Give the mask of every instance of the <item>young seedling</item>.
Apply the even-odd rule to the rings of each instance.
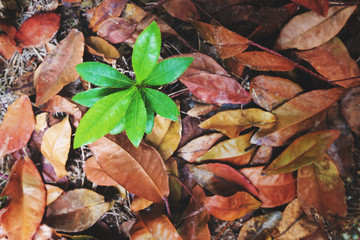
[[[80,93],[73,97],[74,101],[90,108],[83,117],[75,133],[74,148],[77,148],[95,141],[110,132],[110,134],[117,134],[125,130],[128,137],[134,146],[138,147],[144,134],[152,131],[154,120],[154,113],[174,121],[178,121],[179,111],[174,101],[165,94],[150,87],[168,84],[177,79],[189,66],[194,58],[186,57],[182,57],[167,59],[157,63],[160,54],[161,42],[161,35],[159,27],[154,21],[141,33],[135,43],[132,56],[132,63],[136,78],[133,80],[109,66],[105,64],[96,62],[88,62],[82,63],[76,66],[77,71],[83,79],[99,87]]]

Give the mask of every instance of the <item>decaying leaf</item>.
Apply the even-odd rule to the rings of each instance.
[[[324,17],[313,11],[306,12],[295,17],[287,23],[281,31],[274,48],[277,50],[282,50],[292,48],[296,48],[300,50],[307,50],[319,46],[333,38],[343,27],[348,19],[358,6],[354,5],[352,6],[336,6],[330,7],[327,16]]]
[[[47,196],[47,200],[46,205],[48,205],[50,204],[58,198],[63,192],[64,191],[60,188],[56,186],[48,184],[45,184]]]
[[[67,115],[60,123],[54,125],[47,130],[44,134],[41,146],[41,151],[42,153],[52,165],[54,168],[58,179],[62,178],[62,177],[66,176],[67,172],[65,168],[65,165],[68,158],[68,154],[70,149],[71,137],[71,128],[68,117]]]
[[[101,37],[114,44],[124,42],[131,37],[134,32],[135,32],[137,24],[123,18],[111,18],[102,22],[99,26],[99,28],[97,32],[97,35]]]
[[[119,184],[111,178],[101,167],[96,160],[97,159],[93,156],[86,160],[84,167],[84,171],[87,178],[87,179],[96,184],[102,186],[115,186]]]
[[[321,15],[325,16],[328,14],[329,6],[329,0],[293,0],[291,1],[299,4],[316,12]]]
[[[200,124],[200,127],[207,129],[214,129],[220,131],[226,135],[230,138],[234,138],[239,136],[240,132],[251,127],[270,128],[274,125],[276,121],[276,117],[271,113],[255,108],[249,108],[246,109],[231,110],[220,112],[213,116],[209,118],[205,121]]]
[[[120,57],[120,54],[114,46],[113,46],[105,40],[99,37],[93,36],[89,36],[85,41],[88,52],[95,55],[103,57],[105,61],[109,62],[110,63]]]
[[[24,147],[28,142],[35,127],[35,120],[33,112],[31,103],[28,96],[22,95],[19,99],[15,100],[8,108],[3,120],[0,126],[0,158],[9,153],[11,153]]]
[[[88,228],[97,222],[103,214],[108,210],[110,204],[104,200],[103,196],[91,190],[87,189],[76,189],[66,192],[62,193],[57,199],[48,206],[46,211],[45,218],[45,223],[59,231],[68,232],[77,232],[82,231]]]
[[[360,87],[355,87],[346,92],[345,96],[344,97],[341,102],[341,110],[344,117],[352,131],[356,133],[358,135],[360,135],[360,120],[359,122],[360,116],[360,105],[358,104],[360,100]]]
[[[84,37],[82,33],[74,29],[72,29],[66,38],[62,40],[52,52],[45,58],[43,63],[39,66],[35,72],[34,79],[34,83],[37,95],[36,98],[36,105],[42,105],[61,90],[64,86],[76,80],[79,76],[75,68],[76,65],[82,62],[82,58],[84,50]]]
[[[191,0],[171,0],[166,2],[162,5],[168,13],[172,16],[184,21],[188,21],[189,19],[194,20],[198,20],[200,16],[195,6],[192,2]]]
[[[32,239],[32,237],[35,233],[42,220],[46,204],[46,191],[41,177],[36,167],[30,158],[25,157],[25,158],[17,160],[17,162],[13,165],[7,185],[1,193],[0,197],[6,196],[8,199],[8,205],[0,211],[0,226],[5,232],[7,236],[7,239],[12,239],[25,240]]]

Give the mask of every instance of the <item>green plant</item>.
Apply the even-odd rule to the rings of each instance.
[[[125,130],[128,137],[134,146],[138,147],[145,132],[149,134],[152,130],[154,122],[154,112],[166,118],[177,121],[179,115],[179,111],[175,103],[165,94],[149,87],[158,86],[170,83],[180,76],[189,66],[194,59],[187,57],[170,58],[157,63],[160,54],[161,42],[161,35],[159,27],[154,21],[141,33],[135,43],[132,56],[132,63],[136,78],[133,80],[109,66],[98,62],[88,62],[82,63],[76,66],[77,71],[83,79],[95,85],[100,87],[76,94],[73,99],[77,103],[90,107],[88,111],[83,117],[75,133],[74,148],[91,143],[108,133],[115,134],[119,133]]]

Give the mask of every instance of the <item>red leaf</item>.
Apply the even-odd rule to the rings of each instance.
[[[105,39],[114,44],[124,42],[129,38],[130,38],[135,31],[136,29],[137,24],[123,18],[113,18],[103,21],[99,26],[99,28],[97,32],[97,35]]]
[[[119,184],[111,178],[101,167],[96,160],[97,159],[93,156],[86,160],[84,168],[85,176],[86,174],[87,179],[96,184],[102,186],[115,186]]]
[[[6,60],[10,60],[13,55],[17,49],[15,45],[13,44],[9,38],[9,36],[5,34],[0,34],[0,47],[1,45],[0,53]]]
[[[48,12],[44,13],[39,13],[34,15],[25,21],[21,26],[17,32],[15,36],[15,41],[22,47],[38,47],[43,45],[49,42],[59,29],[60,23],[60,15],[53,12]]]
[[[319,14],[324,16],[325,17],[327,15],[329,7],[329,0],[290,0],[303,6],[312,10],[313,10]]]

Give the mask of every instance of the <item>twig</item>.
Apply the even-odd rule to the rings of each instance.
[[[223,227],[219,233],[215,238],[214,240],[218,240],[225,231],[233,222],[231,221],[229,222]]]

